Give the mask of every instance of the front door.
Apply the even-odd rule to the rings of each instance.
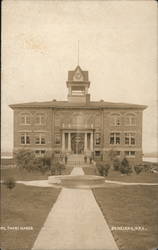
[[[84,134],[82,133],[73,133],[72,136],[71,144],[72,146],[72,152],[75,154],[82,154],[84,151]]]

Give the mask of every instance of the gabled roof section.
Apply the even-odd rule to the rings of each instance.
[[[83,71],[79,65],[75,68],[76,69],[72,71],[68,71],[68,81],[73,81],[73,78],[76,72],[76,71],[80,71],[83,77],[83,81],[88,81],[88,71]]]

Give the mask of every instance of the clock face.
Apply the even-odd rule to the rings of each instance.
[[[75,79],[80,79],[81,77],[81,75],[78,71],[75,76],[77,78]]]

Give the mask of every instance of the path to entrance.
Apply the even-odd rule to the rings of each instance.
[[[119,250],[114,240],[111,232],[98,206],[91,190],[83,189],[75,189],[63,188],[59,195],[57,200],[49,214],[33,246],[33,250],[65,250],[63,249],[72,250],[90,250],[94,249],[101,250]],[[82,168],[74,168],[71,175],[84,175]]]

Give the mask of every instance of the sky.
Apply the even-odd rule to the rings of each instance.
[[[144,112],[143,123],[143,148],[144,152],[158,152],[157,95],[157,32],[157,5],[155,1],[74,1],[10,0],[5,0],[2,4],[2,92],[1,139],[2,151],[12,151],[13,147],[13,112],[8,105],[16,103],[37,101],[66,100],[67,96],[67,92],[66,83],[69,70],[74,70],[77,65],[78,55],[78,39],[79,41],[79,64],[83,70],[88,70],[91,83],[90,88],[91,100],[99,100],[103,99],[110,102],[120,102],[142,104],[149,106]]]

